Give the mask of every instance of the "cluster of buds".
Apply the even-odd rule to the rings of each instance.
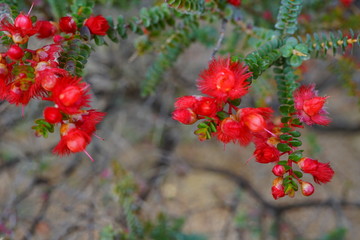
[[[33,127],[37,136],[47,136],[48,132],[54,132],[54,126],[60,126],[60,140],[53,152],[60,155],[78,152],[85,152],[92,159],[90,155],[86,152],[86,148],[95,132],[97,124],[102,120],[104,113],[89,108],[90,99],[89,86],[79,77],[68,72],[59,64],[59,59],[67,42],[80,37],[80,27],[87,27],[93,35],[105,35],[110,26],[103,16],[91,16],[82,23],[76,22],[74,18],[70,16],[62,17],[58,23],[47,21],[33,21],[29,14],[20,13],[14,20],[5,14],[0,20],[0,30],[3,34],[2,41],[8,43],[7,51],[0,53],[0,99],[8,101],[9,103],[22,106],[23,112],[25,107],[31,99],[39,99],[48,101],[52,104],[43,110],[44,119],[36,120],[37,125]],[[37,49],[27,49],[30,37],[52,40],[50,44],[45,45]]]
[[[272,171],[276,178],[273,183],[272,192],[273,197],[277,199],[286,195],[293,197],[300,184],[302,195],[309,196],[315,191],[312,184],[302,180],[303,173],[307,173],[312,175],[316,183],[325,183],[330,181],[334,173],[329,164],[321,163],[316,160],[302,157],[302,150],[297,150],[301,143],[298,138],[301,134],[295,128],[302,128],[302,122],[310,125],[314,124],[327,125],[330,121],[324,108],[327,97],[319,97],[314,89],[314,85],[300,87],[294,93],[294,110],[289,117],[282,118],[281,122],[272,117],[274,111],[269,107],[248,108],[240,108],[241,98],[248,93],[251,82],[251,74],[247,67],[238,62],[232,62],[230,58],[211,60],[208,67],[201,73],[197,81],[199,91],[208,96],[185,96],[178,98],[172,115],[173,119],[185,124],[193,124],[198,121],[203,121],[197,125],[195,132],[201,142],[214,137],[226,144],[231,142],[246,146],[252,142],[255,146],[254,157],[258,163],[275,163]],[[281,160],[285,155],[289,156],[287,160]],[[295,170],[293,166],[298,166],[299,170]]]

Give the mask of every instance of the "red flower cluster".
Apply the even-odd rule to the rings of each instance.
[[[58,25],[49,21],[37,21],[33,23],[29,15],[21,13],[15,19],[13,25],[10,19],[4,17],[0,23],[0,31],[4,31],[5,33],[13,42],[8,48],[6,52],[0,53],[0,100],[6,100],[12,104],[26,106],[31,99],[35,98],[53,102],[53,106],[46,107],[44,110],[44,120],[47,126],[59,125],[61,138],[59,144],[54,148],[53,152],[60,155],[83,151],[92,159],[85,149],[90,142],[92,136],[96,130],[96,125],[104,118],[104,113],[91,109],[87,109],[90,105],[89,85],[81,80],[81,78],[72,75],[60,67],[58,60],[63,50],[62,44],[66,44],[66,41],[71,40],[77,32],[77,25],[72,17],[65,17],[61,18]],[[26,49],[21,47],[20,44],[27,43],[31,36],[42,38],[54,37],[54,43],[42,47],[35,50]],[[103,35],[102,29],[107,29],[102,16],[97,16],[94,20],[91,16],[85,24],[90,29],[94,29],[93,34]],[[40,127],[34,127],[37,135],[43,135],[44,128]],[[72,35],[69,36],[60,36],[61,32]]]
[[[330,166],[308,158],[301,159],[301,151],[297,151],[302,142],[296,138],[301,135],[295,129],[301,127],[301,123],[327,125],[330,120],[325,116],[326,112],[323,107],[327,97],[318,97],[314,86],[302,86],[294,92],[294,105],[295,111],[288,111],[288,116],[281,119],[281,123],[275,124],[271,118],[274,111],[270,108],[239,108],[240,98],[249,92],[250,84],[250,79],[251,74],[246,67],[237,62],[231,62],[230,58],[211,60],[208,68],[202,71],[197,82],[198,89],[208,96],[184,96],[177,99],[172,118],[184,124],[193,124],[199,120],[202,120],[195,133],[201,141],[215,137],[223,143],[235,142],[245,146],[252,142],[255,144],[254,157],[258,163],[275,163],[272,172],[276,177],[273,183],[272,192],[274,199],[278,199],[286,195],[293,197],[300,186],[303,196],[309,196],[313,194],[314,188],[312,184],[301,180],[302,173],[293,169],[293,163],[297,164],[302,172],[312,174],[316,183],[325,183],[330,181],[334,173]],[[281,157],[286,154],[290,157],[286,161],[280,161]]]
[[[236,102],[239,102],[240,98],[247,94],[250,86],[249,79],[251,75],[247,68],[238,62],[231,62],[230,58],[220,59],[214,59],[209,63],[209,67],[202,72],[198,80],[198,87],[200,91],[209,96],[186,96],[178,98],[175,104],[175,109],[172,115],[174,119],[184,124],[192,124],[199,120],[205,120],[195,132],[201,141],[208,139],[214,136],[220,141],[224,143],[235,142],[245,146],[252,142],[256,144],[255,156],[257,161],[261,163],[266,163],[278,161],[280,156],[280,152],[276,147],[277,140],[273,137],[277,135],[269,131],[276,129],[270,120],[273,110],[269,108],[238,108]]]

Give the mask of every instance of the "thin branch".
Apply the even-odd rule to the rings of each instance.
[[[216,54],[219,50],[223,41],[225,34],[226,27],[227,23],[227,20],[224,18],[223,17],[221,24],[220,34],[216,45],[211,55],[211,59],[210,60],[214,59],[214,58]]]

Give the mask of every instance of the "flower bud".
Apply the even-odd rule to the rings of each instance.
[[[50,91],[53,89],[57,81],[58,77],[58,76],[55,75],[57,74],[51,73],[47,74],[44,74],[43,78],[41,80],[41,85],[45,90]]]
[[[67,33],[75,33],[77,29],[76,23],[74,19],[73,18],[69,16],[65,16],[65,17],[60,18],[59,22],[59,26],[61,31]]]
[[[0,77],[5,77],[8,73],[8,69],[6,65],[2,63],[0,63]]]
[[[21,59],[24,55],[24,52],[22,48],[15,44],[11,45],[10,47],[6,53],[9,58],[16,61],[17,60]]]
[[[272,194],[275,200],[279,199],[280,198],[285,196],[285,192],[283,184],[283,179],[282,177],[278,177],[274,179],[272,189],[271,187],[272,193]]]
[[[46,121],[52,124],[54,124],[60,122],[62,119],[62,115],[59,109],[55,107],[46,107],[43,114]]]
[[[255,158],[256,156],[256,161],[260,163],[267,163],[279,161],[280,155],[280,153],[278,149],[272,145],[266,144],[259,144],[256,146],[256,150],[254,152]],[[281,175],[276,175],[279,176],[283,176]]]
[[[258,132],[264,130],[266,124],[265,120],[263,116],[259,114],[249,114],[251,115],[244,116],[243,119],[244,122],[247,127],[253,132]]]
[[[214,98],[204,97],[202,97],[196,104],[195,112],[199,115],[206,116],[210,116],[208,117],[215,115],[218,109],[217,105]]]
[[[241,4],[241,0],[227,0],[228,3],[234,6],[240,6]]]
[[[305,196],[309,196],[313,194],[315,189],[314,190],[314,186],[310,183],[305,181],[301,181],[301,190],[303,195]]]
[[[189,108],[185,108],[187,109],[175,109],[173,113],[172,112],[172,117],[173,119],[178,121],[184,124],[189,125],[193,124],[194,123],[198,120],[197,116],[193,110]]]
[[[38,33],[37,37],[42,39],[43,38],[47,38],[53,36],[57,32],[57,28],[55,24],[53,22],[49,21],[38,21],[36,22],[36,26],[38,29]]]
[[[104,36],[110,27],[107,20],[102,16],[100,15],[96,16],[92,16],[87,19],[84,24],[84,25],[88,27],[91,33],[96,35],[100,35]]]
[[[272,170],[272,171],[275,176],[279,176],[279,177],[284,175],[286,171],[284,166],[282,165],[277,164],[277,165],[274,166]]]
[[[15,27],[22,29],[22,30],[26,30],[32,28],[32,23],[31,19],[29,15],[25,15],[22,13],[21,13],[15,18],[14,23]]]
[[[60,93],[59,98],[62,104],[63,104],[68,107],[69,106],[73,105],[75,103],[81,98],[82,92],[80,88],[76,86],[68,86]]]

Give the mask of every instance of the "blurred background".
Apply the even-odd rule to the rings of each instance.
[[[193,132],[196,126],[183,126],[170,118],[175,98],[185,95],[198,94],[196,87],[197,76],[207,65],[222,31],[225,36],[217,54],[244,56],[264,43],[257,38],[257,27],[270,28],[274,25],[280,1],[242,0],[242,6],[233,9],[241,24],[235,26],[229,23],[224,27],[220,21],[202,22],[196,37],[167,70],[163,72],[154,92],[146,97],[141,97],[141,87],[158,56],[166,36],[166,30],[154,36],[129,34],[128,38],[117,43],[106,40],[107,46],[96,46],[85,68],[84,80],[91,85],[93,107],[106,112],[106,117],[98,128],[97,135],[106,140],[93,139],[87,150],[96,161],[92,162],[82,153],[61,158],[50,153],[59,140],[59,132],[52,133],[47,139],[35,137],[31,129],[34,119],[41,118],[46,103],[34,100],[25,109],[25,116],[21,117],[21,109],[4,102],[0,103],[0,235],[13,239],[125,239],[126,233],[141,226],[152,234],[150,239],[222,240],[279,239],[355,239],[360,233],[360,113],[359,109],[360,57],[358,44],[352,49],[345,49],[345,54],[332,56],[332,53],[304,62],[297,71],[303,84],[316,83],[321,96],[330,96],[327,107],[333,121],[329,127],[304,128],[302,138],[306,155],[323,162],[330,162],[335,171],[334,179],[326,185],[318,186],[311,197],[304,197],[298,192],[293,200],[287,197],[275,201],[270,193],[273,177],[271,172],[272,166],[260,164],[251,159],[254,149],[253,145],[246,148],[232,144],[225,146],[215,140],[199,142]],[[299,18],[299,35],[341,30],[350,35],[350,28],[359,34],[360,18],[360,1],[355,1],[348,5],[342,1],[305,1],[302,14]],[[270,70],[254,82],[251,93],[243,99],[242,106],[277,106],[276,86]],[[126,17],[137,16],[141,7],[148,7],[164,1],[137,0],[129,1],[116,0],[110,1],[96,1],[95,14],[116,17],[121,14]],[[55,19],[50,1],[37,0],[32,14],[45,19]],[[32,1],[22,1],[23,12],[28,11]]]

